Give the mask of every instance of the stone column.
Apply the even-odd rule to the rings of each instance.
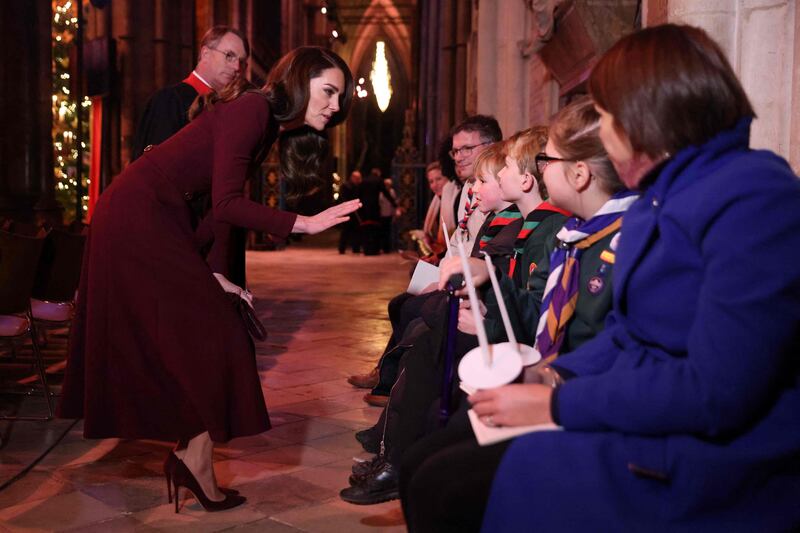
[[[0,51],[2,66],[0,70],[0,114],[3,118],[3,127],[0,131],[0,214],[27,221],[42,219],[56,222],[60,217],[60,208],[54,197],[51,94],[52,90],[51,57],[51,0],[29,0],[24,2],[11,2],[4,6],[3,14],[0,18]]]
[[[689,0],[669,0],[668,7],[669,21],[702,27],[720,44],[743,85],[758,116],[752,125],[751,146],[755,148],[767,148],[790,160],[796,172],[800,169],[800,148],[796,145],[800,138],[800,104],[798,95],[800,76],[795,55],[800,37],[798,29],[798,10],[795,0],[707,0],[700,2]]]
[[[519,130],[529,127],[529,77],[531,54],[525,50],[525,42],[528,37],[531,14],[525,3],[518,0],[499,0],[495,3],[480,2],[478,9],[478,27],[476,76],[477,80],[477,113],[493,115],[497,118],[506,137]]]

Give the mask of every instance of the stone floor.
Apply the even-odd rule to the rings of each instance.
[[[184,500],[180,515],[167,503],[165,481],[159,470],[169,445],[153,441],[83,440],[81,423],[62,420],[43,422],[0,422],[0,487],[10,481],[65,434],[64,438],[26,475],[0,490],[0,531],[209,531],[312,532],[405,531],[398,501],[364,507],[342,503],[337,492],[346,485],[353,457],[368,457],[353,438],[354,432],[376,421],[379,411],[362,403],[363,390],[354,389],[345,381],[346,375],[369,370],[385,344],[390,327],[386,317],[386,301],[407,285],[409,265],[396,255],[372,257],[336,253],[330,234],[306,240],[280,252],[248,252],[248,272],[250,287],[257,297],[256,308],[271,336],[257,347],[258,365],[274,428],[259,436],[235,440],[216,450],[218,478],[221,484],[239,489],[249,499],[245,505],[225,512],[206,514],[190,496]],[[43,401],[32,396],[11,404],[5,395],[0,411],[32,412],[44,408]],[[65,340],[56,334],[47,346],[47,355],[56,356],[64,352]],[[4,381],[8,382],[9,372],[3,365]]]

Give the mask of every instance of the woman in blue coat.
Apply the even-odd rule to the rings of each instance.
[[[533,433],[514,440],[496,475],[483,524],[484,531],[784,531],[800,529],[800,183],[784,160],[770,152],[749,149],[750,122],[755,115],[741,86],[718,46],[701,29],[667,25],[646,29],[622,39],[600,60],[589,79],[589,90],[602,117],[600,137],[626,185],[643,193],[624,218],[614,272],[614,309],[604,332],[552,365],[564,381],[555,390],[544,385],[526,385],[533,408],[521,413],[516,407],[479,396],[474,406],[478,414],[526,423],[557,422],[565,431]]]

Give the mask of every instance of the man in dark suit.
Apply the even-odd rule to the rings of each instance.
[[[377,168],[372,168],[369,174],[364,180],[360,188],[359,197],[362,203],[362,208],[357,212],[361,218],[362,240],[364,255],[377,255],[380,251],[380,225],[381,221],[379,197],[382,192],[393,208],[397,208],[397,204],[394,198],[388,191],[384,183],[381,170]]]
[[[351,246],[353,253],[361,253],[361,238],[360,215],[351,216],[349,220],[341,225],[341,230],[338,248],[340,254],[344,254],[348,245]],[[342,202],[358,198],[360,197],[360,189],[363,179],[361,172],[354,170],[341,188],[340,197],[337,199]]]
[[[201,41],[198,63],[193,71],[180,83],[161,89],[151,96],[145,108],[134,137],[131,161],[137,159],[149,146],[161,143],[188,123],[188,111],[196,97],[220,90],[228,83],[243,72],[249,53],[249,43],[242,32],[227,26],[215,26],[206,32]]]
[[[219,91],[243,72],[250,52],[249,44],[244,34],[238,30],[229,26],[217,25],[208,30],[201,40],[198,61],[194,70],[180,83],[160,89],[149,99],[139,123],[134,139],[131,161],[135,160],[152,146],[160,144],[186,125],[189,120],[188,112],[196,97]],[[227,255],[230,280],[240,286],[245,287],[245,252],[247,234],[245,230],[231,226],[223,229],[231,235],[223,237],[227,243],[225,251],[216,251]],[[199,195],[189,200],[196,227],[210,208],[210,195]],[[208,243],[202,249],[208,252]],[[223,227],[218,227],[216,231],[222,231]],[[201,237],[201,241],[209,240]]]

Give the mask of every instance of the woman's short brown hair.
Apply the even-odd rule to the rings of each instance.
[[[347,64],[335,53],[322,47],[310,46],[303,46],[290,51],[273,66],[268,75],[263,90],[267,96],[272,114],[278,122],[283,123],[295,121],[304,117],[309,99],[309,88],[310,80],[319,76],[325,70],[335,67],[344,73],[345,84],[339,96],[339,109],[327,124],[327,129],[344,121],[348,114],[354,91],[353,77]]]
[[[740,83],[720,48],[702,29],[681,25],[667,24],[645,29],[624,37],[605,53],[593,70],[588,81],[588,89],[595,103],[613,116],[617,130],[626,135],[635,151],[655,159],[689,146],[703,144],[720,132],[731,128],[743,117],[756,117],[752,107]]]
[[[441,173],[441,165],[439,161],[435,161],[430,163],[426,166],[426,167],[425,171],[426,175],[430,172],[435,170],[439,170]]]

